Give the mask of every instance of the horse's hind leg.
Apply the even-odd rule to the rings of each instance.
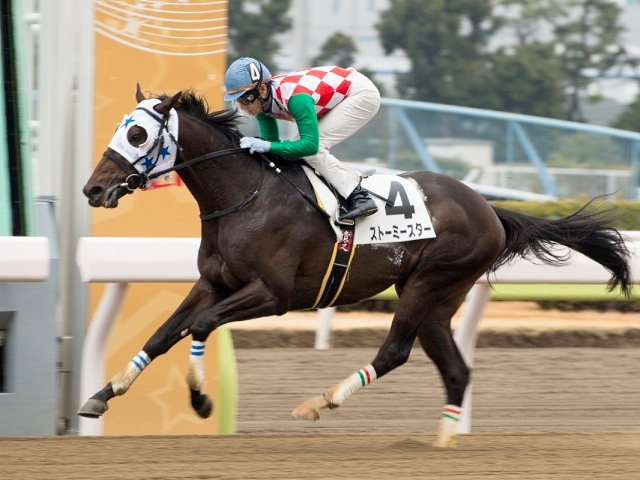
[[[314,420],[318,419],[320,410],[327,408],[336,408],[357,391],[403,364],[407,361],[416,337],[418,326],[426,312],[415,313],[415,301],[403,297],[399,303],[388,335],[372,363],[361,369],[332,387],[323,393],[307,400],[294,409],[291,414],[293,418]]]
[[[93,418],[99,417],[105,413],[108,408],[107,402],[115,396],[122,395],[128,390],[138,376],[154,359],[170,350],[173,346],[190,333],[190,328],[200,308],[196,308],[200,302],[209,301],[203,291],[198,289],[196,285],[178,308],[148,340],[141,351],[120,371],[111,379],[104,388],[92,396],[78,411],[78,415]],[[202,416],[207,416],[211,413],[212,407],[210,401],[209,404],[200,405],[203,413],[197,412]],[[200,392],[192,392],[192,404],[194,395]]]
[[[447,402],[444,407],[435,444],[438,447],[456,447],[457,428],[461,413],[461,407],[464,395],[470,376],[470,372],[453,338],[450,327],[450,320],[464,298],[463,295],[459,302],[452,302],[457,305],[453,311],[448,308],[442,309],[438,308],[427,320],[420,325],[418,332],[418,339],[423,349],[439,370],[446,390]]]
[[[435,445],[442,447],[455,447],[455,419],[459,418],[463,395],[469,380],[469,370],[463,360],[455,344],[449,328],[451,319],[461,304],[469,288],[458,285],[459,291],[444,301],[437,302],[430,300],[421,288],[405,288],[400,301],[388,336],[372,363],[330,388],[322,394],[311,398],[299,405],[292,413],[293,418],[316,420],[323,408],[335,408],[342,404],[352,394],[403,364],[408,360],[416,335],[419,335],[422,345],[440,370],[446,387],[448,403],[445,407],[446,421],[441,419],[441,427]],[[453,429],[449,422],[453,422]]]

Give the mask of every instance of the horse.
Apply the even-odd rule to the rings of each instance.
[[[187,379],[193,410],[204,419],[210,415],[214,404],[201,389],[205,377],[203,359],[207,335],[223,324],[314,308],[336,243],[336,234],[328,219],[313,201],[313,187],[298,162],[284,162],[239,148],[238,113],[234,108],[210,111],[205,97],[192,90],[146,98],[138,84],[135,97],[139,105],[123,121],[83,189],[91,207],[115,208],[123,196],[145,187],[148,181],[175,169],[197,203],[201,219],[201,240],[197,261],[200,277],[174,313],[162,324],[133,359],[79,409],[78,415],[96,418],[106,413],[108,400],[125,393],[147,365],[190,334],[191,348]],[[359,245],[349,264],[343,286],[332,305],[353,304],[394,286],[399,300],[389,331],[372,362],[321,393],[300,403],[290,414],[296,419],[318,420],[321,410],[337,408],[357,391],[406,363],[416,340],[441,374],[446,398],[434,446],[455,447],[462,402],[471,374],[452,337],[451,319],[477,280],[518,257],[553,265],[564,263],[568,255],[558,253],[557,245],[585,255],[606,268],[611,275],[608,286],[630,294],[631,278],[628,250],[619,231],[613,227],[608,213],[584,208],[562,219],[541,219],[494,206],[472,188],[449,176],[423,170],[399,175],[417,185],[435,230],[435,237],[378,245]],[[174,159],[162,168],[163,153],[174,149]]]

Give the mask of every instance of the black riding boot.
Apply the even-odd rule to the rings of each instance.
[[[371,215],[377,212],[378,209],[376,204],[373,199],[369,196],[369,192],[358,185],[349,196],[347,200],[348,210],[347,212],[340,216],[340,220],[353,220],[359,217]]]

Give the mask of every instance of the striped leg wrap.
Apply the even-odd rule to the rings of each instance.
[[[334,406],[340,406],[347,398],[360,389],[368,385],[378,377],[373,366],[372,365],[368,365],[353,374],[338,385],[332,394],[329,403]]]
[[[191,344],[191,350],[190,355],[193,357],[202,357],[204,354],[205,344],[206,343],[193,340]]]
[[[438,433],[435,444],[436,447],[445,448],[452,448],[456,446],[457,442],[457,429],[461,414],[461,409],[459,406],[451,405],[445,405],[443,411],[440,421]]]
[[[140,351],[131,361],[136,368],[141,372],[148,366],[150,362],[150,358],[148,356],[144,351]]]
[[[145,352],[141,350],[127,365],[124,369],[114,376],[111,382],[112,389],[115,395],[121,395],[126,392],[137,377],[150,363],[150,358]]]
[[[460,407],[452,405],[445,405],[443,410],[442,417],[457,423],[460,419],[462,411]]]
[[[191,344],[190,359],[190,365],[187,377],[187,381],[189,388],[199,392],[201,387],[204,382],[205,377],[204,368],[204,359],[205,343],[200,341],[192,340]]]

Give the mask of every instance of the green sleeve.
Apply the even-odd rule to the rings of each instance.
[[[261,138],[270,142],[278,142],[280,141],[278,125],[276,119],[272,117],[269,117],[261,112],[256,118],[257,118],[259,125]]]
[[[297,158],[309,156],[317,154],[319,146],[319,132],[318,119],[315,110],[315,103],[312,97],[306,94],[297,94],[290,98],[288,104],[288,110],[294,118],[298,127],[299,139],[292,141],[271,141],[270,151],[286,158]],[[263,136],[264,139],[269,140],[269,139]]]

